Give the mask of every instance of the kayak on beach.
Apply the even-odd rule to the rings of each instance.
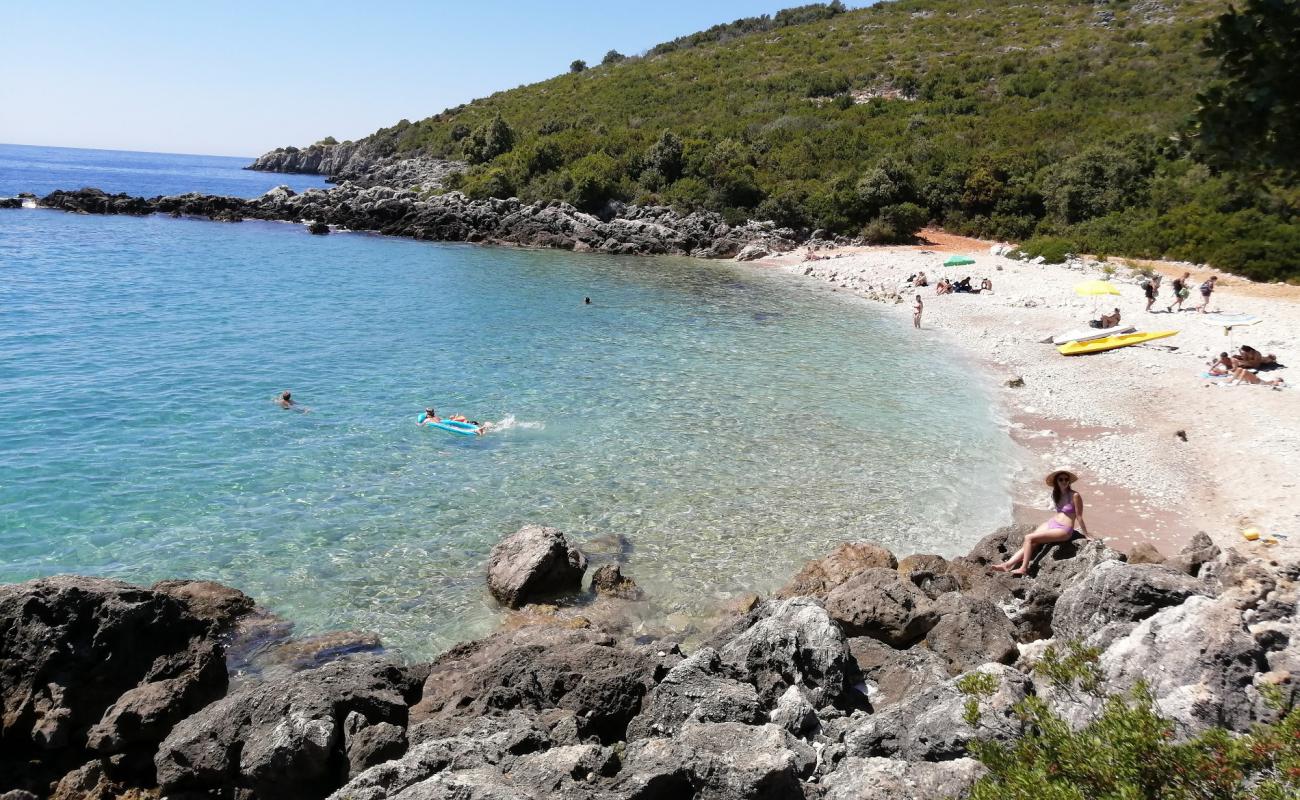
[[[1124,334],[1136,332],[1135,326],[1129,325],[1098,329],[1089,328],[1077,330],[1057,335],[1050,339],[1052,344],[1061,345],[1073,342],[1082,342]]]
[[[469,422],[456,421],[447,419],[441,419],[434,421],[426,420],[422,414],[416,421],[425,426],[438,428],[445,431],[458,434],[472,436],[476,436],[480,434],[480,427]]]
[[[1058,351],[1063,355],[1070,356],[1096,353],[1169,337],[1176,335],[1179,331],[1171,330],[1142,332],[1114,336],[1088,341],[1072,341],[1058,347]]]

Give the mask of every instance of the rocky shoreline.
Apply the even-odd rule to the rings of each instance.
[[[36,201],[36,206],[76,213],[144,216],[157,213],[230,222],[252,219],[297,222],[310,226],[313,233],[327,233],[333,228],[428,240],[567,249],[579,252],[756,259],[791,250],[807,238],[805,234],[767,222],[752,222],[731,226],[717,213],[699,211],[683,215],[668,207],[613,204],[594,216],[559,200],[527,204],[515,199],[473,200],[458,192],[431,194],[382,186],[370,187],[347,181],[335,187],[297,193],[282,185],[257,198],[249,199],[193,193],[145,198],[87,188],[74,191],[56,191]],[[0,206],[18,208],[21,202]]]
[[[1251,558],[1217,548],[1202,534],[1168,560],[1146,547],[1127,557],[1093,540],[1049,546],[1025,579],[989,570],[1019,545],[1026,529],[1008,528],[987,536],[965,557],[897,556],[870,542],[847,543],[806,567],[775,595],[736,607],[704,643],[686,652],[675,640],[625,636],[584,611],[586,558],[559,531],[529,525],[496,547],[489,562],[488,588],[512,608],[559,596],[575,613],[531,616],[531,622],[455,647],[429,664],[396,664],[368,650],[364,635],[346,634],[318,646],[286,637],[283,625],[239,591],[207,582],[168,581],[147,588],[105,579],[61,576],[0,587],[0,798],[224,797],[239,798],[584,798],[930,798],[962,796],[986,770],[970,753],[976,742],[1014,739],[1029,725],[1015,704],[1034,696],[1079,726],[1099,710],[1072,694],[1058,692],[1032,668],[1050,646],[1080,641],[1098,650],[1097,665],[1105,690],[1123,693],[1145,680],[1157,707],[1187,737],[1215,726],[1239,733],[1279,715],[1269,696],[1295,701],[1293,675],[1300,667],[1299,562]],[[250,640],[256,649],[314,654],[289,669],[246,674]],[[602,604],[638,594],[633,583],[611,565],[592,582]],[[969,721],[971,675],[992,684],[980,701],[985,721]]]

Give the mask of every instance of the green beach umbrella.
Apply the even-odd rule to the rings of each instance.
[[[970,265],[975,263],[974,259],[964,256],[952,256],[945,261],[943,265],[947,267],[956,266]]]

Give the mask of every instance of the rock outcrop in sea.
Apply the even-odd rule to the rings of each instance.
[[[464,171],[466,165],[462,162],[424,157],[399,157],[387,154],[373,140],[332,144],[315,144],[306,148],[288,147],[278,148],[261,156],[245,169],[281,173],[318,174],[335,183],[350,181],[364,187],[385,186],[396,188],[413,188],[436,189],[442,187],[450,175]]]
[[[367,188],[351,181],[329,189],[311,189],[299,194],[282,185],[255,199],[196,194],[143,198],[91,189],[54,192],[40,199],[39,206],[77,213],[140,215],[159,213],[229,222],[251,219],[288,221],[426,240],[558,248],[576,251],[650,255],[664,254],[714,258],[732,258],[743,252],[764,254],[792,250],[803,237],[799,232],[764,221],[730,225],[717,213],[698,211],[683,215],[668,207],[610,204],[597,216],[560,201],[524,203],[517,199],[473,200],[458,192],[431,194],[382,186]]]
[[[579,798],[587,800],[960,797],[983,773],[971,743],[1014,738],[1026,724],[1015,703],[1035,695],[1076,725],[1097,710],[1074,694],[1056,691],[1031,670],[1046,645],[1078,641],[1097,648],[1103,686],[1118,693],[1145,681],[1157,707],[1185,737],[1215,726],[1239,733],[1277,714],[1266,693],[1293,703],[1300,660],[1300,563],[1279,563],[1219,550],[1201,536],[1167,561],[1149,552],[1136,564],[1096,540],[1050,546],[1025,579],[987,569],[1018,546],[1026,530],[1013,527],[991,534],[964,557],[896,556],[870,542],[849,543],[806,567],[786,587],[747,610],[728,612],[705,640],[686,648],[673,639],[628,635],[578,615],[510,629],[456,646],[428,664],[401,664],[343,647],[299,668],[247,674],[245,644],[281,624],[238,591],[212,583],[172,581],[145,588],[110,580],[63,576],[0,587],[0,797],[220,797],[354,800],[460,798]],[[533,527],[504,542],[494,562],[515,587],[558,576],[543,592],[576,591],[587,562],[558,531]],[[970,723],[964,680],[983,675],[995,689],[980,701],[985,722]],[[624,585],[610,568],[601,583]]]

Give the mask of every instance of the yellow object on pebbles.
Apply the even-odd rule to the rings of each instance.
[[[1259,539],[1261,535],[1257,528],[1246,528],[1242,533],[1243,538],[1249,541],[1255,541]]]

